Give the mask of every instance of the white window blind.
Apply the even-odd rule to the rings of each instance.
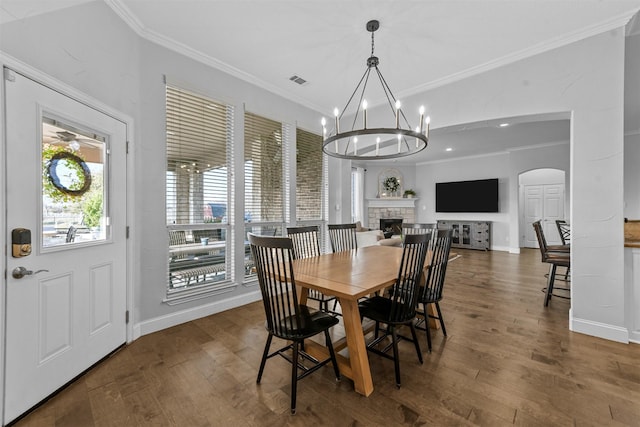
[[[351,177],[351,213],[352,221],[355,222],[360,221],[364,223],[363,214],[364,185],[364,168],[360,167],[352,168]],[[362,226],[369,227],[366,223]]]
[[[229,201],[228,183],[230,159],[228,148],[232,141],[233,107],[167,84],[166,91],[166,139],[167,159],[166,182],[166,213],[169,236],[169,289],[205,285],[227,279],[228,262],[226,258],[227,250],[228,213]]]
[[[167,142],[167,221],[171,224],[188,224],[210,222],[219,222],[226,217],[225,213],[213,206],[213,213],[211,203],[221,204],[226,210],[227,196],[227,142],[229,133],[227,128],[232,117],[232,107],[224,105],[183,90],[167,86],[166,122]]]
[[[285,141],[282,123],[247,112],[245,112],[245,154],[245,217],[250,219],[251,223],[282,223],[284,219],[284,170],[283,166],[285,149],[284,145]]]
[[[296,133],[296,215],[297,221],[318,221],[322,220],[323,166],[322,136],[297,128]]]

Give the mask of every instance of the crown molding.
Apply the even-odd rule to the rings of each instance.
[[[567,45],[629,24],[640,8],[631,12],[627,12],[586,28],[580,29],[502,57],[432,81],[398,93],[399,98],[405,98],[477,75],[547,51]],[[304,98],[269,83],[252,74],[243,71],[231,65],[202,53],[192,48],[148,29],[141,22],[121,0],[103,0],[131,28],[141,37],[173,51],[184,55],[194,60],[226,73],[296,103],[319,112],[325,112],[326,108],[315,104]],[[379,104],[375,101],[372,101],[372,108]]]
[[[224,62],[204,54],[190,47],[158,33],[147,29],[133,13],[119,0],[104,0],[107,5],[137,34],[142,38],[185,56],[196,61],[221,71],[284,98],[318,112],[322,112],[324,108],[317,105],[304,98],[280,88]]]
[[[633,36],[640,34],[640,21],[639,14],[637,13],[632,16],[632,17],[627,25],[626,30],[626,37]]]
[[[533,46],[485,63],[418,86],[411,89],[399,92],[398,97],[405,98],[452,83],[531,57],[551,50],[565,46],[598,34],[625,26],[631,22],[636,15],[640,8],[634,11],[621,14],[606,21],[584,28],[566,34],[537,44]]]

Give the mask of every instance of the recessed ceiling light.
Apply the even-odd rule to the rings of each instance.
[[[509,123],[503,123],[499,124],[499,127],[505,127],[509,126]]]
[[[451,147],[449,147],[444,150],[448,152],[449,152],[453,150]]]

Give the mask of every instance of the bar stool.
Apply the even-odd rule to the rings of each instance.
[[[550,268],[548,276],[544,306],[547,306],[553,294],[557,266],[562,266],[570,268],[570,245],[547,245],[543,230],[541,225],[541,221],[537,221],[532,224],[535,231],[542,257],[542,262],[550,263]],[[558,288],[556,289],[569,290],[569,288]],[[563,298],[569,298],[564,296],[554,295]]]

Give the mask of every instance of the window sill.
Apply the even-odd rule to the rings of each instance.
[[[162,302],[172,306],[185,303],[233,291],[238,286],[232,282],[223,282],[213,285],[204,285],[191,287],[186,289],[179,289],[169,290],[166,297]]]

